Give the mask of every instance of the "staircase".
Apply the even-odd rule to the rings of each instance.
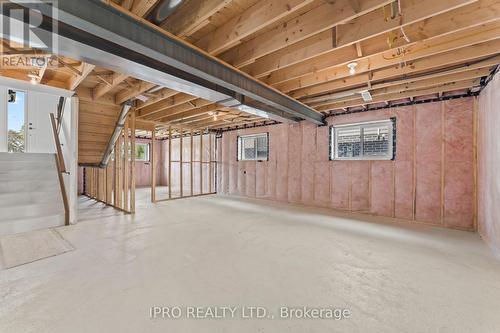
[[[13,234],[27,231],[64,225],[64,208],[54,154],[26,154],[0,153],[0,235]]]

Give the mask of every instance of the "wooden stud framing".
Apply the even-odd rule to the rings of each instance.
[[[168,195],[169,199],[172,199],[172,128],[170,125],[168,130],[169,134],[169,139],[168,146],[169,144],[168,155]]]
[[[130,211],[133,215],[135,212],[135,203],[136,197],[135,193],[136,177],[135,159],[136,153],[136,134],[135,136],[136,131],[135,112],[132,112],[130,119],[131,141],[131,164],[130,169],[131,167],[130,180]]]
[[[129,117],[127,117],[123,131],[124,133],[124,152],[123,161],[124,159],[123,166],[124,171],[123,174],[123,192],[124,202],[123,209],[129,212],[129,180],[130,176],[129,163]]]
[[[152,136],[151,155],[151,202],[154,203],[156,202],[156,159],[157,159],[155,150],[156,148],[156,128],[154,128],[152,132]]]
[[[193,134],[193,130],[191,130],[190,133],[190,195],[193,196],[194,194],[194,177],[193,173],[194,169],[193,170],[194,151]]]
[[[180,185],[180,196],[181,198],[184,197],[183,192],[183,185],[184,187],[183,180],[183,171],[184,167],[183,162],[183,130],[181,126],[180,133],[180,167],[179,165],[180,171],[179,173],[180,177],[179,181]]]
[[[200,175],[200,194],[203,194],[203,132],[204,131],[200,130],[200,171],[199,169]]]
[[[212,136],[209,132],[208,136],[209,138],[209,172],[208,179],[209,189],[209,193],[212,193],[212,164],[213,160],[212,155]]]
[[[473,227],[475,231],[477,231],[478,225],[478,167],[477,162],[478,164],[478,119],[479,109],[478,111],[479,106],[478,105],[479,101],[476,95],[473,102],[473,144],[473,185],[474,189],[473,198]]]

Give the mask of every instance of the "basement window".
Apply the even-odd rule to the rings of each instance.
[[[267,133],[253,135],[241,136],[238,137],[238,161],[255,161],[268,160],[268,154],[269,148],[268,144],[269,140],[268,133]]]
[[[150,145],[147,143],[138,143],[137,142],[135,151],[136,155],[136,161],[145,162],[149,162],[150,160]]]
[[[393,160],[395,156],[395,140],[396,136],[395,129],[395,119],[334,126],[332,126],[330,134],[331,138],[330,142],[331,146],[330,157],[331,160]]]

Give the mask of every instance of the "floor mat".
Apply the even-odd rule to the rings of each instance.
[[[11,268],[36,261],[42,259],[59,255],[74,250],[74,247],[68,242],[54,229],[44,229],[0,237],[0,257],[2,261],[2,268],[5,269]]]

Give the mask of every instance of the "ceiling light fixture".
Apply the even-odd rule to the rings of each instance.
[[[348,63],[347,66],[349,69],[349,74],[351,75],[355,75],[356,73],[356,68],[358,64],[357,62],[350,62],[352,63]]]
[[[218,119],[219,112],[217,111],[212,111],[207,113],[211,116],[213,116],[213,120],[215,121],[219,120]]]
[[[34,74],[28,74],[28,77],[30,78],[30,82],[33,86],[34,85],[38,84],[38,76]]]
[[[360,93],[362,97],[365,102],[371,102],[373,99],[371,93],[370,94],[369,90],[362,90],[364,91],[360,91]]]

